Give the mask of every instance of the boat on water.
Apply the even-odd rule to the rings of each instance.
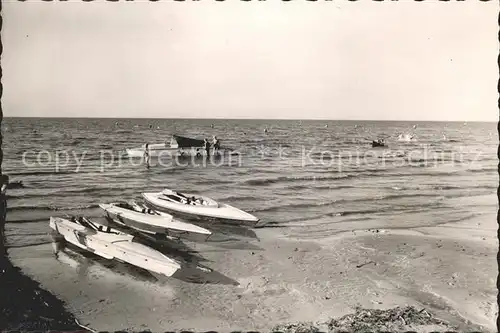
[[[134,241],[134,236],[91,221],[84,218],[76,219],[73,221],[58,217],[50,217],[49,225],[57,234],[61,236],[68,242],[82,249],[93,253],[107,259],[115,259],[169,277],[182,267],[179,262],[166,256],[160,252],[143,244]]]
[[[170,234],[172,233],[176,235],[181,234],[199,234],[209,236],[211,235],[211,231],[193,224],[180,221],[169,214],[163,212],[159,212],[135,202],[128,203],[122,202],[116,202],[118,203],[100,204],[100,208],[104,210],[106,217],[116,223],[130,227],[139,231],[154,234]]]
[[[170,142],[149,144],[147,149],[150,157],[176,157],[174,156],[185,157],[191,156],[198,157],[206,156],[206,151],[204,147],[204,140],[190,138],[177,135],[173,135]],[[138,148],[126,149],[127,156],[132,157],[143,157],[146,150],[146,144],[145,144]],[[238,155],[239,153],[227,148],[220,148],[217,154],[221,155]],[[209,151],[211,155],[216,154],[212,146]]]
[[[385,147],[386,145],[384,140],[383,139],[379,139],[377,140],[373,140],[372,143],[372,147]]]
[[[141,193],[147,205],[156,210],[177,214],[192,218],[200,218],[216,220],[227,222],[241,222],[257,226],[260,220],[256,217],[237,208],[226,204],[220,203],[208,197],[177,192],[169,189],[166,189],[158,193]]]
[[[24,186],[23,181],[19,180],[20,181],[12,181],[8,183],[7,188],[10,189],[17,189],[24,188]]]

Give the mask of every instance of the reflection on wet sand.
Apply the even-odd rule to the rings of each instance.
[[[109,260],[83,250],[71,244],[67,244],[64,240],[54,237],[52,245],[56,259],[76,269],[79,277],[83,278],[89,276],[89,268],[96,265],[102,266],[120,275],[128,275],[137,280],[163,284],[167,282],[169,278],[132,265],[118,260]],[[190,283],[205,284],[215,284],[238,285],[237,281],[221,274],[199,263],[209,261],[180,240],[171,240],[160,243],[143,237],[137,237],[137,241],[149,246],[176,260],[181,263],[182,268],[171,277]]]

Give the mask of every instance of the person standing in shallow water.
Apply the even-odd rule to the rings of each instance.
[[[214,151],[214,155],[218,154],[220,146],[220,142],[215,135],[214,137],[213,135],[213,143]]]
[[[150,156],[149,147],[149,143],[146,143],[145,145],[144,158],[146,165],[147,169],[149,169],[150,165]]]
[[[208,159],[210,156],[210,144],[208,140],[208,139],[205,138],[204,140],[204,144],[207,156]]]

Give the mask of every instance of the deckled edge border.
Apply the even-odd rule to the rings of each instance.
[[[1,62],[3,51],[2,35],[0,33],[0,129],[3,123],[3,106],[2,102],[3,94],[3,62]],[[499,72],[499,79],[497,83],[497,91],[499,95],[498,99],[499,121],[497,124],[497,128],[499,143],[497,150],[497,156],[499,160],[498,165],[498,174],[500,179],[500,48],[497,60]],[[499,203],[499,207],[497,213],[497,222],[498,226],[497,233],[497,238],[499,242],[499,249],[497,253],[497,268],[500,268],[500,182],[497,191],[497,198]],[[5,223],[6,209],[6,205],[1,205],[2,211],[0,214],[0,237],[3,237],[3,227]],[[2,167],[3,161],[3,132],[0,130],[0,178],[3,179]],[[500,272],[497,276],[497,304],[500,309]],[[4,0],[0,0],[0,32],[2,31],[3,25],[3,15],[2,6]],[[184,331],[166,331],[163,333],[199,333],[194,331]],[[49,331],[55,333],[64,332],[68,333],[87,332],[84,330],[76,330],[74,331]],[[233,333],[261,333],[258,331],[234,331]],[[499,28],[498,37],[498,41],[500,46],[500,14],[499,12],[498,21]],[[500,332],[500,316],[497,316],[497,332]],[[6,196],[0,191],[0,201],[4,202]],[[375,2],[392,1],[400,1],[398,0],[370,0]],[[19,331],[1,331],[7,333],[22,333]],[[219,333],[216,331],[203,331],[203,333]],[[136,331],[142,333],[151,333],[151,331]],[[416,2],[423,2],[427,0],[412,0]],[[481,2],[488,2],[493,0],[478,0]],[[113,331],[116,333],[127,333],[124,331]],[[437,0],[441,2],[448,2],[451,0]],[[85,2],[91,2],[95,0],[81,0]],[[105,0],[111,2],[115,2],[120,0]],[[107,331],[100,331],[100,333],[112,333]],[[41,1],[51,2],[55,0],[43,0]],[[160,0],[149,0],[149,2],[156,2]],[[456,333],[453,331],[446,331],[446,333]],[[293,1],[291,0],[280,0],[284,2]],[[42,331],[29,331],[29,333],[39,332]],[[438,331],[432,331],[431,333],[441,333]],[[17,0],[21,2],[25,2],[28,0]],[[352,2],[360,0],[346,0]],[[185,0],[171,0],[174,1],[187,1]],[[411,330],[404,333],[413,333]],[[317,0],[305,0],[308,1],[319,1]],[[239,0],[242,1],[252,1],[250,0]],[[480,333],[478,332],[467,332],[470,333]],[[454,0],[457,1],[466,1],[464,0]],[[217,1],[225,1],[223,0],[214,0]],[[256,0],[259,1],[266,1],[264,0]],[[324,0],[327,1],[334,1],[332,0]],[[28,333],[24,330],[23,333]],[[324,332],[316,332],[319,333],[326,333]]]

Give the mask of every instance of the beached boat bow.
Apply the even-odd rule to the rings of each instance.
[[[99,206],[104,210],[107,217],[117,223],[128,226],[147,233],[167,233],[171,231],[179,233],[189,233],[207,235],[207,236],[211,235],[211,231],[193,224],[180,221],[169,214],[154,211],[147,207],[142,207],[138,204],[133,202],[129,204],[125,203],[118,203],[100,204]]]
[[[158,193],[142,193],[142,195],[148,205],[159,211],[165,211],[174,214],[179,214],[190,217],[205,218],[213,219],[230,222],[239,222],[248,223],[256,226],[260,220],[258,218],[233,206],[217,202],[210,198],[203,196],[197,196],[190,194],[185,194],[167,189]]]
[[[65,219],[57,217],[51,217],[49,224],[51,228],[64,237],[66,241],[80,248],[88,251],[107,259],[116,259],[153,272],[167,276],[171,276],[182,267],[176,260],[169,258],[160,252],[145,245],[133,241],[134,236],[127,234],[85,219],[75,222]]]

